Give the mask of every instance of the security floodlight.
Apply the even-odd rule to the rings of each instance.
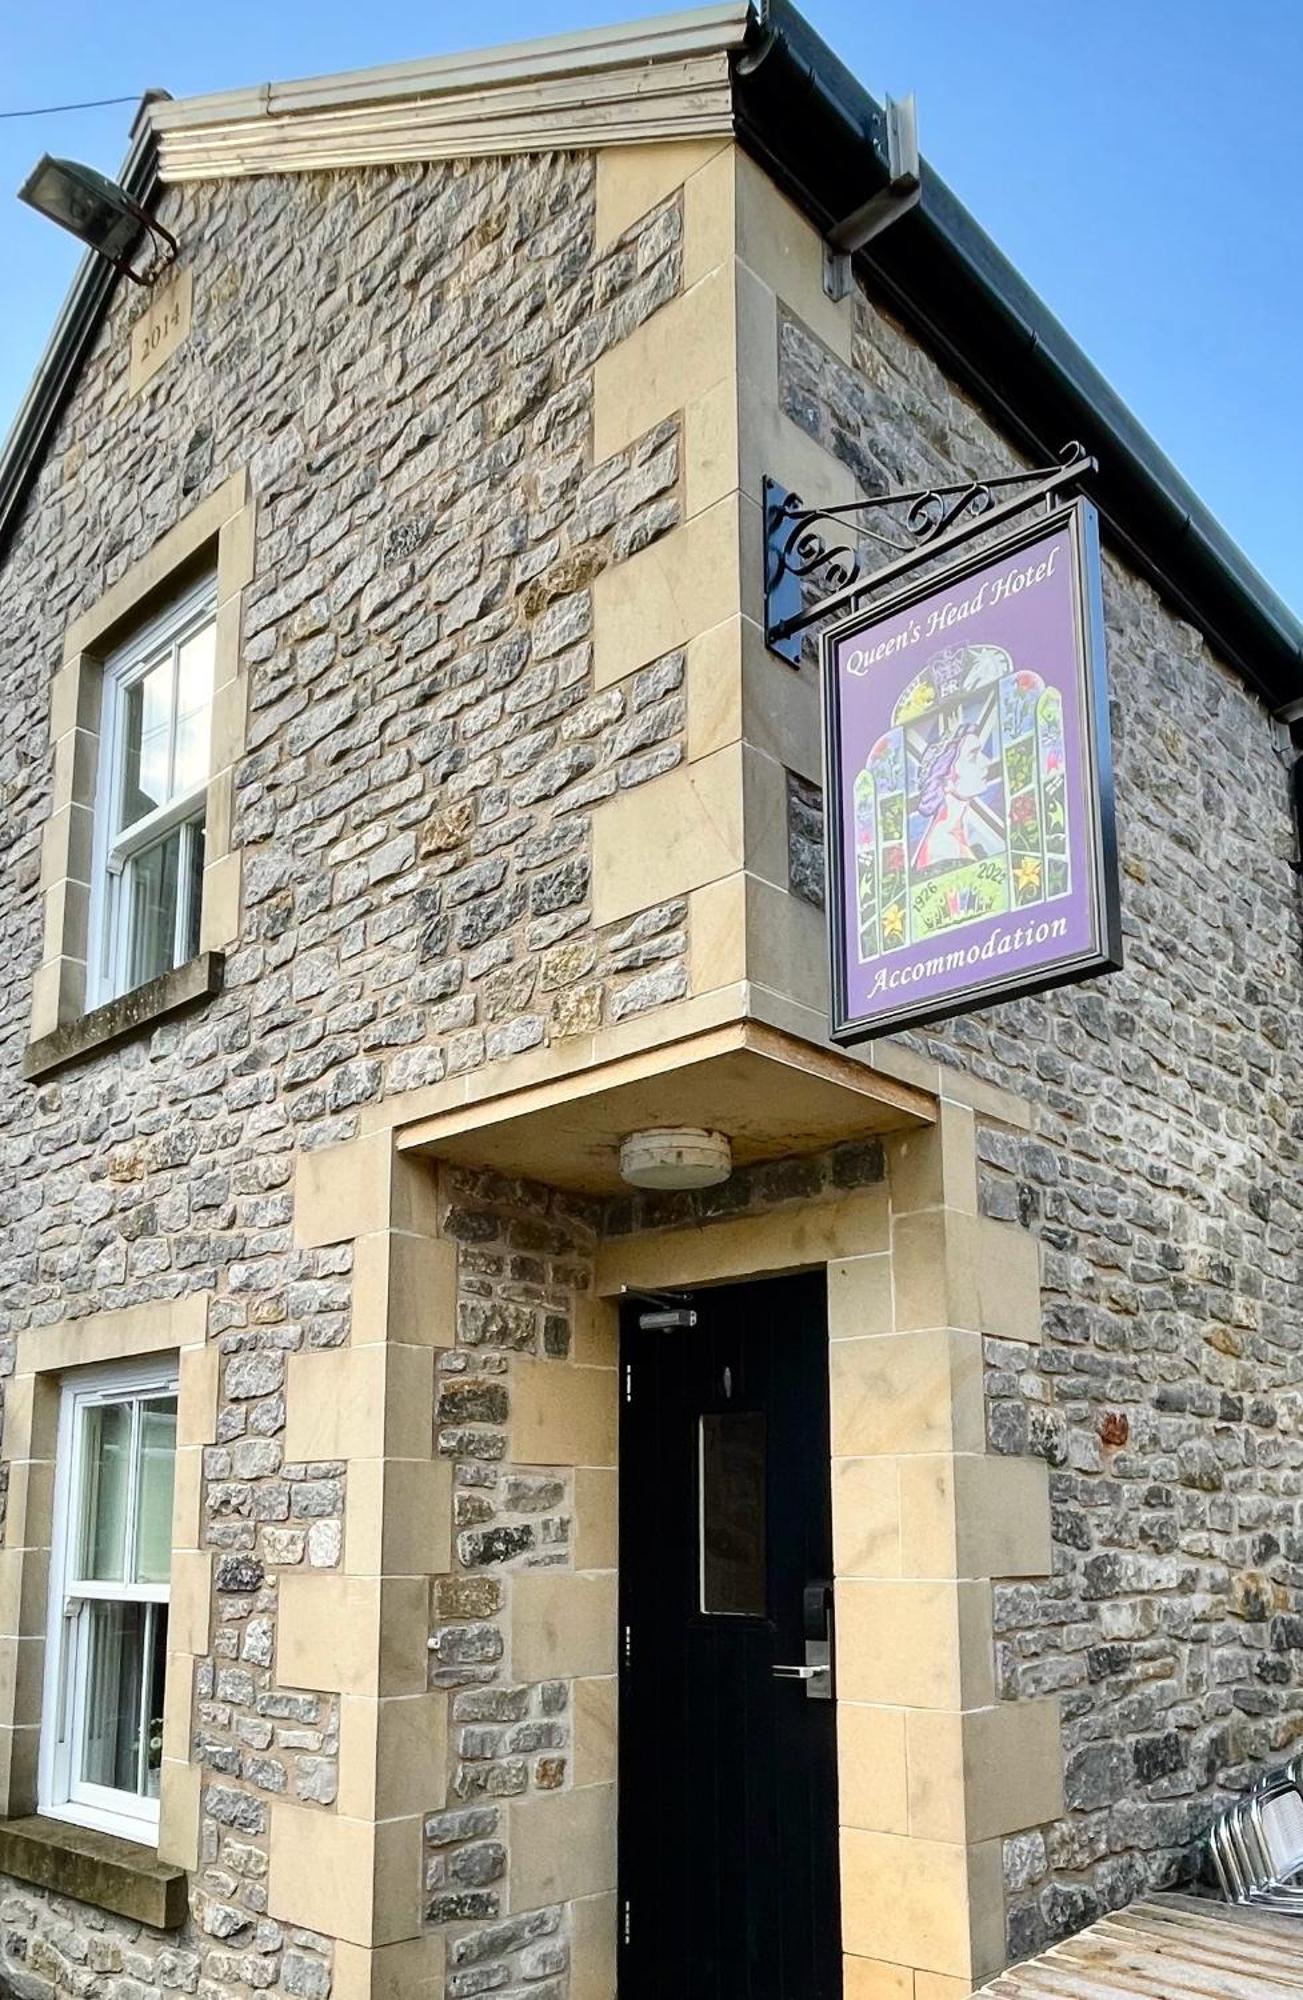
[[[19,191],[19,198],[49,219],[63,227],[139,285],[147,284],[177,253],[176,240],[118,185],[87,165],[46,155],[42,158]],[[166,254],[158,257],[145,275],[136,271],[126,259],[143,229],[167,246]]]

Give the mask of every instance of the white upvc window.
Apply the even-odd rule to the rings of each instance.
[[[198,955],[215,651],[215,588],[211,578],[138,633],[104,665],[101,752],[96,802],[88,1002],[92,1007],[128,992]]]
[[[40,1812],[146,1843],[157,1841],[175,1453],[177,1372],[174,1360],[153,1360],[77,1372],[63,1384],[58,1435],[49,1617],[38,1792]]]

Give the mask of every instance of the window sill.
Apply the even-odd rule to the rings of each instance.
[[[31,1081],[88,1055],[101,1052],[220,992],[223,983],[224,954],[207,951],[127,994],[113,1000],[29,1043],[23,1055],[23,1075]]]
[[[155,1850],[106,1833],[40,1816],[0,1821],[0,1873],[161,1930],[177,1929],[188,1915],[188,1884],[185,1870],[159,1860]]]

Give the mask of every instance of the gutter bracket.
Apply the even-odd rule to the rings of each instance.
[[[889,179],[886,186],[828,231],[823,248],[823,288],[830,299],[840,303],[852,290],[852,255],[884,231],[919,202],[921,195],[921,170],[917,134],[916,102],[913,92],[899,102],[886,98],[885,107]]]

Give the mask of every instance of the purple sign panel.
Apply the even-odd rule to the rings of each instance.
[[[992,549],[830,629],[823,640],[833,1038],[849,1043],[1116,968],[1121,962],[1096,517],[1080,498]]]

